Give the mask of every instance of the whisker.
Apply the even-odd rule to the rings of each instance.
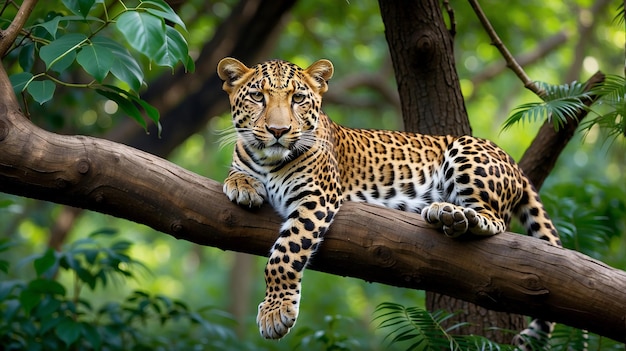
[[[237,130],[233,125],[230,126],[223,129],[218,129],[213,132],[219,136],[218,140],[219,148],[221,151],[223,148],[236,143],[236,142],[239,137]]]

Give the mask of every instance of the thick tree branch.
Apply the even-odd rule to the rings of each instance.
[[[425,226],[418,215],[363,204],[345,203],[312,266],[316,270],[404,287],[436,291],[472,302],[488,308],[537,316],[585,329],[624,342],[626,333],[626,272],[616,270],[577,252],[551,246],[540,240],[507,233],[481,240],[451,240]],[[217,182],[199,176],[155,156],[114,142],[89,137],[56,135],[36,127],[20,113],[5,72],[0,70],[0,191],[84,208],[139,222],[178,238],[223,249],[265,255],[275,239],[281,221],[267,205],[256,211],[245,210],[228,201]]]
[[[7,52],[13,43],[26,22],[37,2],[37,0],[24,0],[17,13],[15,17],[8,27],[4,30],[0,30],[0,57],[4,57]]]

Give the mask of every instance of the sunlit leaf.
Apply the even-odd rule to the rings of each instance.
[[[147,7],[147,11],[155,16],[160,17],[171,22],[180,26],[186,31],[186,25],[182,20],[176,13],[165,1],[159,0],[144,0],[141,5]],[[147,6],[154,6],[152,8]]]
[[[188,55],[188,48],[187,43],[183,36],[174,28],[167,26],[166,29],[166,39],[164,44],[156,54],[154,58],[155,62],[159,65],[173,68],[180,60],[184,65],[187,61]]]
[[[166,35],[166,28],[164,20],[147,12],[132,11],[128,11],[119,16],[116,26],[132,47],[151,59],[156,56],[163,45],[165,45]]]

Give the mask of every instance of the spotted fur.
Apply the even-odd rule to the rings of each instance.
[[[266,294],[258,309],[257,323],[263,338],[279,339],[287,334],[297,319],[303,270],[318,247],[343,201],[366,202],[405,211],[420,213],[427,222],[441,229],[447,236],[457,237],[465,233],[486,236],[502,233],[513,216],[518,217],[530,235],[560,247],[559,237],[540,200],[537,192],[510,156],[490,141],[472,137],[433,136],[391,131],[352,129],[335,124],[321,111],[322,95],[328,88],[327,82],[333,75],[333,66],[329,60],[319,60],[305,70],[289,62],[277,60],[269,61],[250,68],[233,58],[225,58],[218,65],[218,74],[224,82],[223,88],[229,95],[237,138],[231,170],[224,184],[224,193],[233,201],[245,206],[258,206],[268,201],[284,219],[278,238],[272,248],[265,272]],[[534,321],[533,328],[551,331],[553,323]],[[536,335],[528,331],[525,335]]]

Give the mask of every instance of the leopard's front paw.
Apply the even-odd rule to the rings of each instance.
[[[291,327],[295,324],[298,314],[299,303],[298,299],[292,297],[279,300],[276,300],[266,297],[264,301],[260,303],[258,308],[257,323],[262,337],[269,339],[279,339],[283,337],[289,332]]]
[[[261,206],[266,196],[266,191],[264,185],[258,180],[246,175],[238,173],[235,173],[226,178],[223,187],[224,192],[230,200],[235,202],[240,205],[247,205],[251,207],[256,206]]]
[[[421,214],[424,220],[433,225],[442,229],[445,235],[455,238],[467,232],[469,228],[476,226],[478,219],[476,211],[469,208],[464,208],[448,203],[433,203],[422,210]]]

